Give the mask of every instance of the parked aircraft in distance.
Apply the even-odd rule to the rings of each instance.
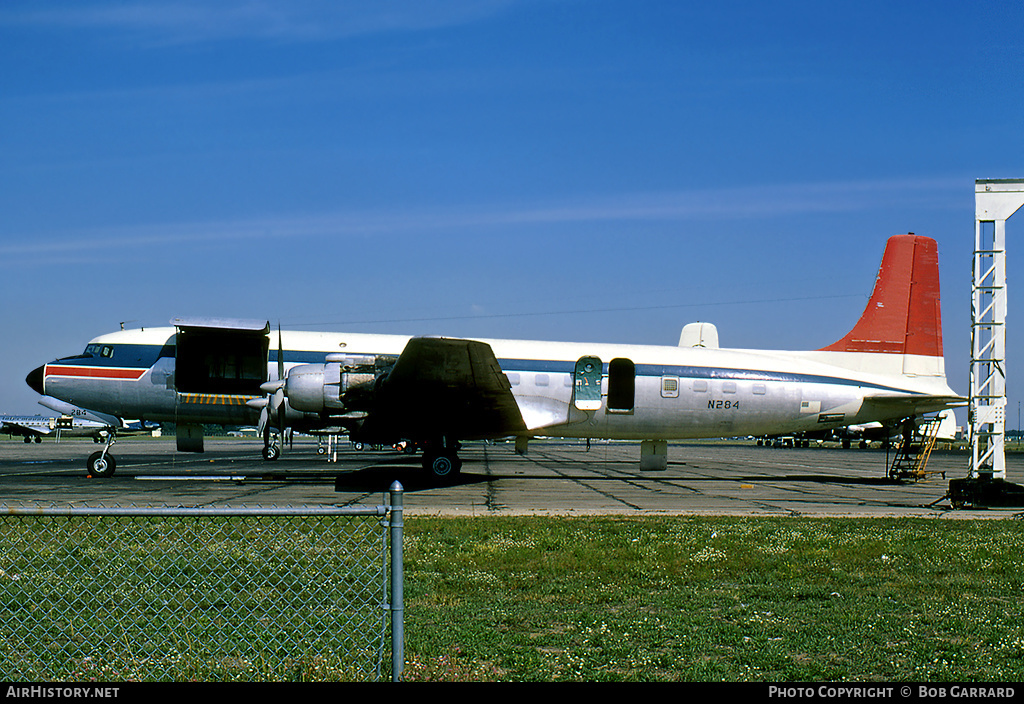
[[[760,436],[829,429],[871,422],[892,424],[966,402],[947,386],[942,347],[937,246],[933,239],[911,234],[889,238],[868,307],[848,335],[827,347],[810,351],[720,349],[714,328],[703,322],[684,330],[677,347],[507,340],[484,340],[271,330],[269,323],[214,319],[174,319],[172,327],[125,330],[97,337],[79,355],[59,359],[31,371],[26,380],[34,390],[79,406],[118,416],[177,422],[178,450],[203,451],[203,423],[247,425],[258,422],[264,437],[264,458],[276,459],[283,430],[345,432],[354,443],[391,444],[406,439],[424,448],[423,466],[441,479],[460,471],[460,441],[512,437],[521,453],[532,436],[641,440],[641,469],[665,468],[668,440],[749,435]],[[90,457],[89,471],[100,475],[113,472],[107,449]]]
[[[898,445],[906,432],[905,423],[893,422],[871,422],[822,431],[810,431],[786,435],[756,438],[756,444],[778,447],[808,447],[813,442],[821,443],[826,441],[839,442],[844,449],[848,449],[856,442],[860,448],[867,448],[871,442],[878,442],[883,448],[892,445]],[[948,443],[954,442],[958,431],[952,409],[945,409],[923,423],[914,423],[912,428],[923,434],[928,434],[933,424],[938,424],[937,440]]]
[[[134,434],[156,430],[160,426],[139,421],[126,421],[111,415],[90,411],[51,397],[43,396],[38,403],[61,414],[59,417],[18,415],[0,416],[0,434],[24,437],[24,443],[36,442],[40,443],[43,436],[52,435],[59,439],[63,437],[92,437],[95,442],[102,442],[116,434]]]
[[[43,436],[70,437],[91,437],[97,442],[101,442],[109,432],[109,426],[98,422],[64,416],[58,417],[14,415],[0,416],[0,433],[12,436],[22,436],[25,443],[35,442],[40,443]]]

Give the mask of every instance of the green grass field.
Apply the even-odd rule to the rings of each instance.
[[[795,681],[828,680],[939,681],[1018,681],[1024,678],[1024,594],[1022,590],[1024,527],[1017,521],[663,517],[643,518],[407,518],[406,523],[406,681],[512,680],[517,681]]]
[[[405,680],[410,681],[1021,681],[1024,677],[1024,532],[1018,520],[741,518],[714,517],[598,518],[513,517],[431,518],[408,516],[405,521]],[[200,525],[186,536],[160,522],[121,521],[102,525],[101,541],[90,523],[68,532],[59,522],[16,521],[8,526],[4,567],[0,577],[9,631],[4,667],[35,680],[126,679],[347,679],[346,646],[316,644],[339,628],[323,616],[336,613],[337,578],[348,549],[316,531],[269,533],[267,522],[232,523],[215,536]],[[179,624],[208,618],[215,632],[236,639],[211,651],[192,627]],[[272,628],[282,608],[289,614],[282,660]],[[201,579],[182,555],[197,546],[198,557],[213,558]],[[255,664],[281,660],[287,669],[241,667],[237,652]],[[116,639],[123,620],[142,629]],[[229,567],[235,581],[225,585],[217,576]]]

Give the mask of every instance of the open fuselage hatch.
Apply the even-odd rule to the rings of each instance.
[[[261,395],[260,386],[268,380],[269,324],[260,325],[218,321],[176,321],[176,361],[175,365],[176,391],[185,394],[204,394]]]
[[[175,319],[175,345],[176,353],[174,383],[176,394],[175,417],[177,421],[177,446],[179,451],[203,452],[203,430],[201,424],[214,407],[224,423],[250,423],[252,412],[245,404],[247,399],[263,395],[260,386],[268,380],[269,342],[269,323],[244,321]]]

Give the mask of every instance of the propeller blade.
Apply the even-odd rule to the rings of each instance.
[[[260,385],[260,390],[269,395],[273,395],[279,390],[283,389],[285,382],[282,380],[275,380],[266,382]]]
[[[286,425],[286,409],[285,386],[286,374],[284,364],[284,360],[283,339],[280,322],[278,324],[278,352],[277,369],[279,386],[274,392],[274,407],[277,415],[279,435],[281,446],[283,449]]]
[[[262,435],[264,440],[264,458],[269,459],[276,458],[281,447],[283,447],[286,424],[286,385],[282,334],[279,322],[278,327],[277,378],[260,384],[260,390],[267,395],[261,399],[252,399],[246,403],[252,407],[261,409],[259,421],[259,431]],[[280,444],[276,451],[271,451],[271,431],[275,424],[275,420]]]
[[[264,439],[265,444],[269,444],[269,411],[267,407],[264,407],[261,411],[258,426],[258,432]]]
[[[283,442],[286,418],[285,397],[283,386],[274,392],[274,398],[273,407],[275,411],[278,423],[278,427],[283,445]]]
[[[278,379],[283,381],[285,377],[284,363],[283,344],[280,322],[279,321],[278,328],[278,364],[277,362]]]

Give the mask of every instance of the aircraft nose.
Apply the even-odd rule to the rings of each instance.
[[[37,368],[31,371],[26,378],[26,382],[33,390],[42,395],[44,394],[44,384],[43,384],[45,365]]]

